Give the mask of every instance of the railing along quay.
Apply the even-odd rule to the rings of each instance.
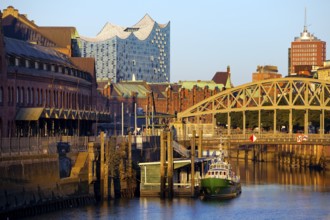
[[[68,142],[70,146],[70,152],[74,153],[79,152],[87,151],[89,142],[93,142],[100,143],[100,136],[57,136],[53,137],[18,137],[4,138],[0,138],[0,162],[2,157],[22,156],[29,155],[52,155],[57,154],[57,142]],[[135,144],[135,146],[142,145],[142,143],[150,141],[149,138],[153,136],[139,135],[137,136],[132,136],[132,144]],[[128,138],[127,134],[126,136],[117,136],[117,144]],[[110,138],[105,136],[105,143]]]
[[[95,141],[95,137],[88,137],[66,136],[60,136],[56,137],[22,137],[0,138],[0,157],[13,156],[36,155],[51,155],[57,153],[57,142],[68,142],[70,145],[70,151],[73,152],[87,151],[87,146],[89,141]]]

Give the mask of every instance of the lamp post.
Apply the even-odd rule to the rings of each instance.
[[[134,108],[135,106],[134,111],[134,134],[137,135],[137,110],[136,106],[137,107],[135,102]]]
[[[122,113],[121,111],[122,119],[122,136],[124,136],[124,104],[122,101]]]
[[[114,135],[117,136],[117,131],[116,130],[117,126],[116,121],[116,112],[114,112],[114,127],[115,131],[114,129]]]
[[[128,113],[128,120],[129,120],[128,124],[129,132],[131,131],[131,114],[127,109]]]

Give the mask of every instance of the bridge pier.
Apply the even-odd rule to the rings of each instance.
[[[249,150],[248,149],[244,149],[244,159],[247,160],[248,160],[249,156]]]
[[[305,144],[285,143],[281,143],[277,145],[261,144],[255,144],[249,147],[242,148],[241,149],[239,145],[228,148],[228,153],[229,157],[239,159],[247,160],[251,160],[257,162],[277,162],[280,166],[287,167],[302,167],[321,168],[321,169],[325,168],[330,158],[330,146],[327,146],[328,148],[322,144]]]

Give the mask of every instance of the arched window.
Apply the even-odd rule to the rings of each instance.
[[[30,99],[31,103],[29,103],[33,105],[34,103],[34,94],[35,96],[34,92],[34,88],[31,88],[31,90]]]
[[[63,102],[62,106],[63,104],[63,108],[67,108],[66,105],[66,94],[67,93],[63,92],[62,96],[63,98],[62,104]]]
[[[66,104],[67,108],[70,108],[69,101],[69,93],[67,93],[66,96]]]
[[[39,98],[39,105],[43,105],[44,104],[43,101],[43,91],[41,88]]]
[[[20,89],[21,88],[17,87],[16,96],[16,104],[19,104],[20,98]]]
[[[57,103],[56,102],[56,91],[53,91],[53,97],[52,101],[53,103],[53,107],[56,107]]]
[[[46,101],[45,99],[45,105],[48,106],[49,105],[49,101],[48,92],[49,91],[45,90],[45,97]]]
[[[11,89],[12,88],[8,87],[8,105],[12,102],[11,97]]]
[[[53,107],[52,104],[53,106],[53,101],[52,103],[53,99],[52,98],[52,94],[50,90],[48,90],[48,105],[49,107]]]
[[[20,99],[20,103],[23,104],[24,102],[24,89],[22,86],[21,90]]]
[[[1,86],[0,91],[0,105],[4,104],[3,103],[3,89]]]
[[[27,89],[26,98],[26,104],[29,105],[30,103],[30,88]]]
[[[0,136],[2,137],[3,132],[4,134],[3,130],[4,128],[3,127],[2,118],[0,118]]]
[[[73,108],[76,109],[77,109],[76,97],[76,93],[74,93],[73,96],[73,101],[72,105],[73,103]]]
[[[36,94],[35,100],[37,107],[39,104],[39,89],[37,89]]]
[[[0,54],[0,64],[2,64],[2,56]],[[0,68],[0,73],[1,75],[3,71],[1,65]],[[1,31],[0,30],[0,32],[1,32]]]
[[[58,99],[59,106],[57,107],[62,108],[63,107],[62,102],[62,91],[59,92],[59,98],[58,96],[59,101]]]
[[[56,91],[56,107],[59,108],[59,91]]]
[[[13,106],[14,102],[14,87],[11,87],[10,100],[12,101],[10,101]]]

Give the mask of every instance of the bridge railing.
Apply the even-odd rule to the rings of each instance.
[[[204,139],[219,139],[219,141],[223,140],[221,141],[227,142],[228,139],[231,142],[251,142],[250,138],[253,134],[256,138],[256,143],[260,142],[267,143],[285,142],[292,143],[296,142],[297,143],[311,143],[311,142],[316,144],[321,143],[326,143],[330,142],[330,134],[310,134],[290,133],[292,134],[279,132],[277,133],[263,133],[235,134],[229,134],[231,135],[223,134],[219,134],[212,137],[206,138],[204,136]]]

